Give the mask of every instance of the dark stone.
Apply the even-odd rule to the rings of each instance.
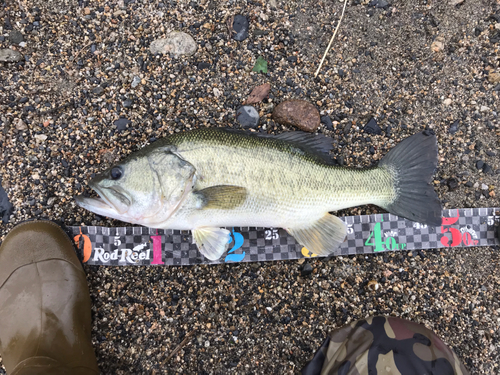
[[[133,104],[133,100],[132,99],[128,99],[123,102],[123,106],[126,108],[131,108]]]
[[[233,37],[233,39],[237,41],[241,41],[245,40],[248,36],[249,23],[247,18],[245,16],[241,15],[236,15],[234,18],[233,25],[233,29],[236,33]]]
[[[484,165],[482,169],[484,174],[489,173],[493,172],[492,171],[492,167],[489,164],[485,163],[484,164]]]
[[[122,131],[126,130],[128,124],[131,124],[131,121],[125,118],[120,118],[114,122],[114,124],[116,127],[118,131]]]
[[[13,44],[17,45],[24,41],[24,37],[22,33],[21,32],[17,30],[13,30],[9,35],[9,40],[11,44]]]
[[[492,151],[488,150],[484,152],[489,156],[496,156],[496,153]]]
[[[92,93],[96,95],[101,95],[104,91],[103,87],[99,86],[96,87],[92,89]]]
[[[305,263],[302,268],[301,272],[302,276],[306,276],[312,274],[313,270],[312,266],[308,263]]]
[[[365,133],[371,134],[375,134],[379,135],[382,134],[382,130],[379,126],[376,120],[372,117],[365,126],[363,130],[364,130]]]
[[[470,187],[474,186],[473,185],[473,183],[469,181],[468,180],[465,184],[465,186]]]
[[[458,183],[457,179],[453,178],[451,178],[447,180],[447,185],[450,191],[453,191],[457,189],[458,187]]]
[[[484,161],[480,160],[479,159],[476,163],[476,167],[479,171],[480,170],[482,169],[484,165]]]
[[[338,72],[339,77],[344,78],[346,74],[345,73],[343,69],[339,69]]]
[[[476,27],[474,31],[474,33],[476,37],[480,36],[483,30],[481,28],[477,27]]]
[[[244,106],[240,108],[239,108],[236,114],[236,118],[242,127],[247,128],[254,128],[258,125],[259,121],[259,115],[257,111],[254,107],[250,106]]]
[[[325,115],[321,117],[321,123],[323,123],[328,130],[332,131],[334,130],[332,121],[328,115]]]
[[[201,70],[210,68],[211,64],[206,62],[200,62],[198,65],[198,70]]]
[[[12,214],[14,210],[13,204],[9,201],[7,193],[6,193],[1,184],[1,178],[0,180],[0,216],[4,224],[8,223]]]
[[[451,134],[455,134],[459,129],[459,120],[455,120],[457,121],[453,122],[449,129],[449,133]]]

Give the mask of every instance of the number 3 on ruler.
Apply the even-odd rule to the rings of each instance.
[[[440,240],[443,246],[448,247],[459,246],[462,241],[462,234],[459,229],[453,228],[445,228],[445,226],[452,225],[456,223],[459,219],[459,212],[457,209],[457,216],[448,218],[443,217],[442,220],[441,233],[443,234],[448,232],[451,233],[452,238],[451,239],[451,245],[450,242],[449,236],[443,235]]]

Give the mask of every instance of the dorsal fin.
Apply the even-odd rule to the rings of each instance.
[[[238,130],[229,128],[225,128],[224,130],[235,133],[262,138],[267,138],[276,139],[292,145],[311,155],[315,156],[327,164],[333,164],[334,162],[328,153],[334,148],[332,143],[333,139],[322,134],[313,134],[301,131],[290,131],[275,135],[271,134],[256,132],[251,132],[247,130]]]

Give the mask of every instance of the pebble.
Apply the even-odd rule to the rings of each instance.
[[[102,86],[98,86],[92,89],[92,93],[96,95],[100,95],[104,92],[104,88]]]
[[[376,8],[385,8],[389,6],[389,3],[385,0],[378,0],[376,6]]]
[[[127,129],[127,125],[131,123],[131,121],[127,119],[122,117],[115,121],[114,124],[116,127],[118,131],[123,131]]]
[[[444,105],[448,106],[452,104],[452,99],[448,98],[444,100],[443,103]]]
[[[483,173],[488,174],[486,173],[490,173],[492,172],[492,168],[490,164],[484,163],[483,169]]]
[[[169,54],[177,58],[181,56],[191,56],[196,52],[197,48],[196,42],[194,40],[189,34],[183,32],[175,31],[169,34],[166,38],[160,38],[153,41],[150,46],[150,50],[153,55],[160,54]]]
[[[9,223],[10,217],[14,211],[14,208],[12,204],[9,200],[9,198],[7,194],[2,185],[2,181],[0,177],[0,216],[4,224],[5,224]]]
[[[136,88],[141,82],[141,78],[137,76],[134,76],[133,80],[132,81],[131,86],[132,88]]]
[[[24,37],[22,33],[21,32],[17,30],[13,30],[9,35],[9,40],[11,44],[13,44],[18,45],[24,41]]]
[[[321,123],[323,123],[328,130],[333,131],[334,129],[332,121],[330,117],[331,116],[325,115],[323,116],[321,116]]]
[[[198,70],[209,69],[211,65],[210,63],[204,62],[200,62],[197,67],[198,67]]]
[[[476,167],[479,171],[480,170],[482,169],[484,165],[484,161],[483,160],[479,160],[477,161],[476,162]]]
[[[444,38],[441,36],[439,36],[432,42],[431,47],[432,51],[436,52],[440,52],[444,50]]]
[[[491,71],[488,76],[488,81],[493,84],[500,83],[500,73],[493,72]]]
[[[313,269],[310,263],[304,263],[304,264],[301,271],[302,276],[306,276],[312,274],[313,270]]]
[[[39,145],[45,142],[48,137],[44,134],[37,134],[34,136],[36,145]]]
[[[256,109],[252,106],[243,106],[238,109],[238,110],[236,114],[236,118],[242,127],[247,128],[254,128],[258,125],[259,121],[259,114]]]
[[[449,129],[449,133],[451,134],[455,134],[459,129],[459,120],[457,120],[453,122]]]
[[[16,130],[21,131],[29,129],[25,122],[21,119],[19,119],[16,123],[15,128],[16,126]]]
[[[364,127],[363,129],[365,133],[378,135],[382,134],[382,130],[379,126],[376,120],[372,117]]]
[[[248,36],[249,24],[248,20],[245,16],[241,15],[236,15],[234,18],[233,25],[233,29],[235,33],[232,38],[236,40],[237,41],[241,41],[245,40]]]
[[[292,99],[283,102],[276,106],[273,112],[272,116],[275,121],[280,124],[293,126],[298,128],[303,131],[312,132],[316,131],[320,124],[320,116],[316,107],[312,104],[303,100]]]
[[[131,108],[133,104],[133,100],[129,98],[124,101],[123,100],[123,104],[124,108]]]
[[[458,187],[458,180],[454,178],[451,178],[447,180],[447,186],[448,186],[450,191],[453,191],[457,189]]]
[[[20,52],[10,49],[0,49],[0,62],[9,62],[7,63],[13,62],[17,62],[21,61],[24,57],[23,56]]]

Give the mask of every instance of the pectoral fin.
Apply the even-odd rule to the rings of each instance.
[[[245,201],[247,194],[246,188],[238,186],[224,185],[219,185],[215,186],[209,187],[199,191],[197,193],[202,199],[202,209],[233,209],[241,205]]]
[[[192,231],[193,239],[202,255],[203,255],[210,260],[218,260],[227,249],[228,247],[230,235],[230,231],[226,229],[221,228],[209,227],[200,227]]]
[[[312,224],[305,227],[287,228],[287,230],[299,243],[307,248],[312,253],[322,256],[327,256],[333,253],[346,238],[347,229],[345,223],[337,217],[329,214],[327,214]]]

